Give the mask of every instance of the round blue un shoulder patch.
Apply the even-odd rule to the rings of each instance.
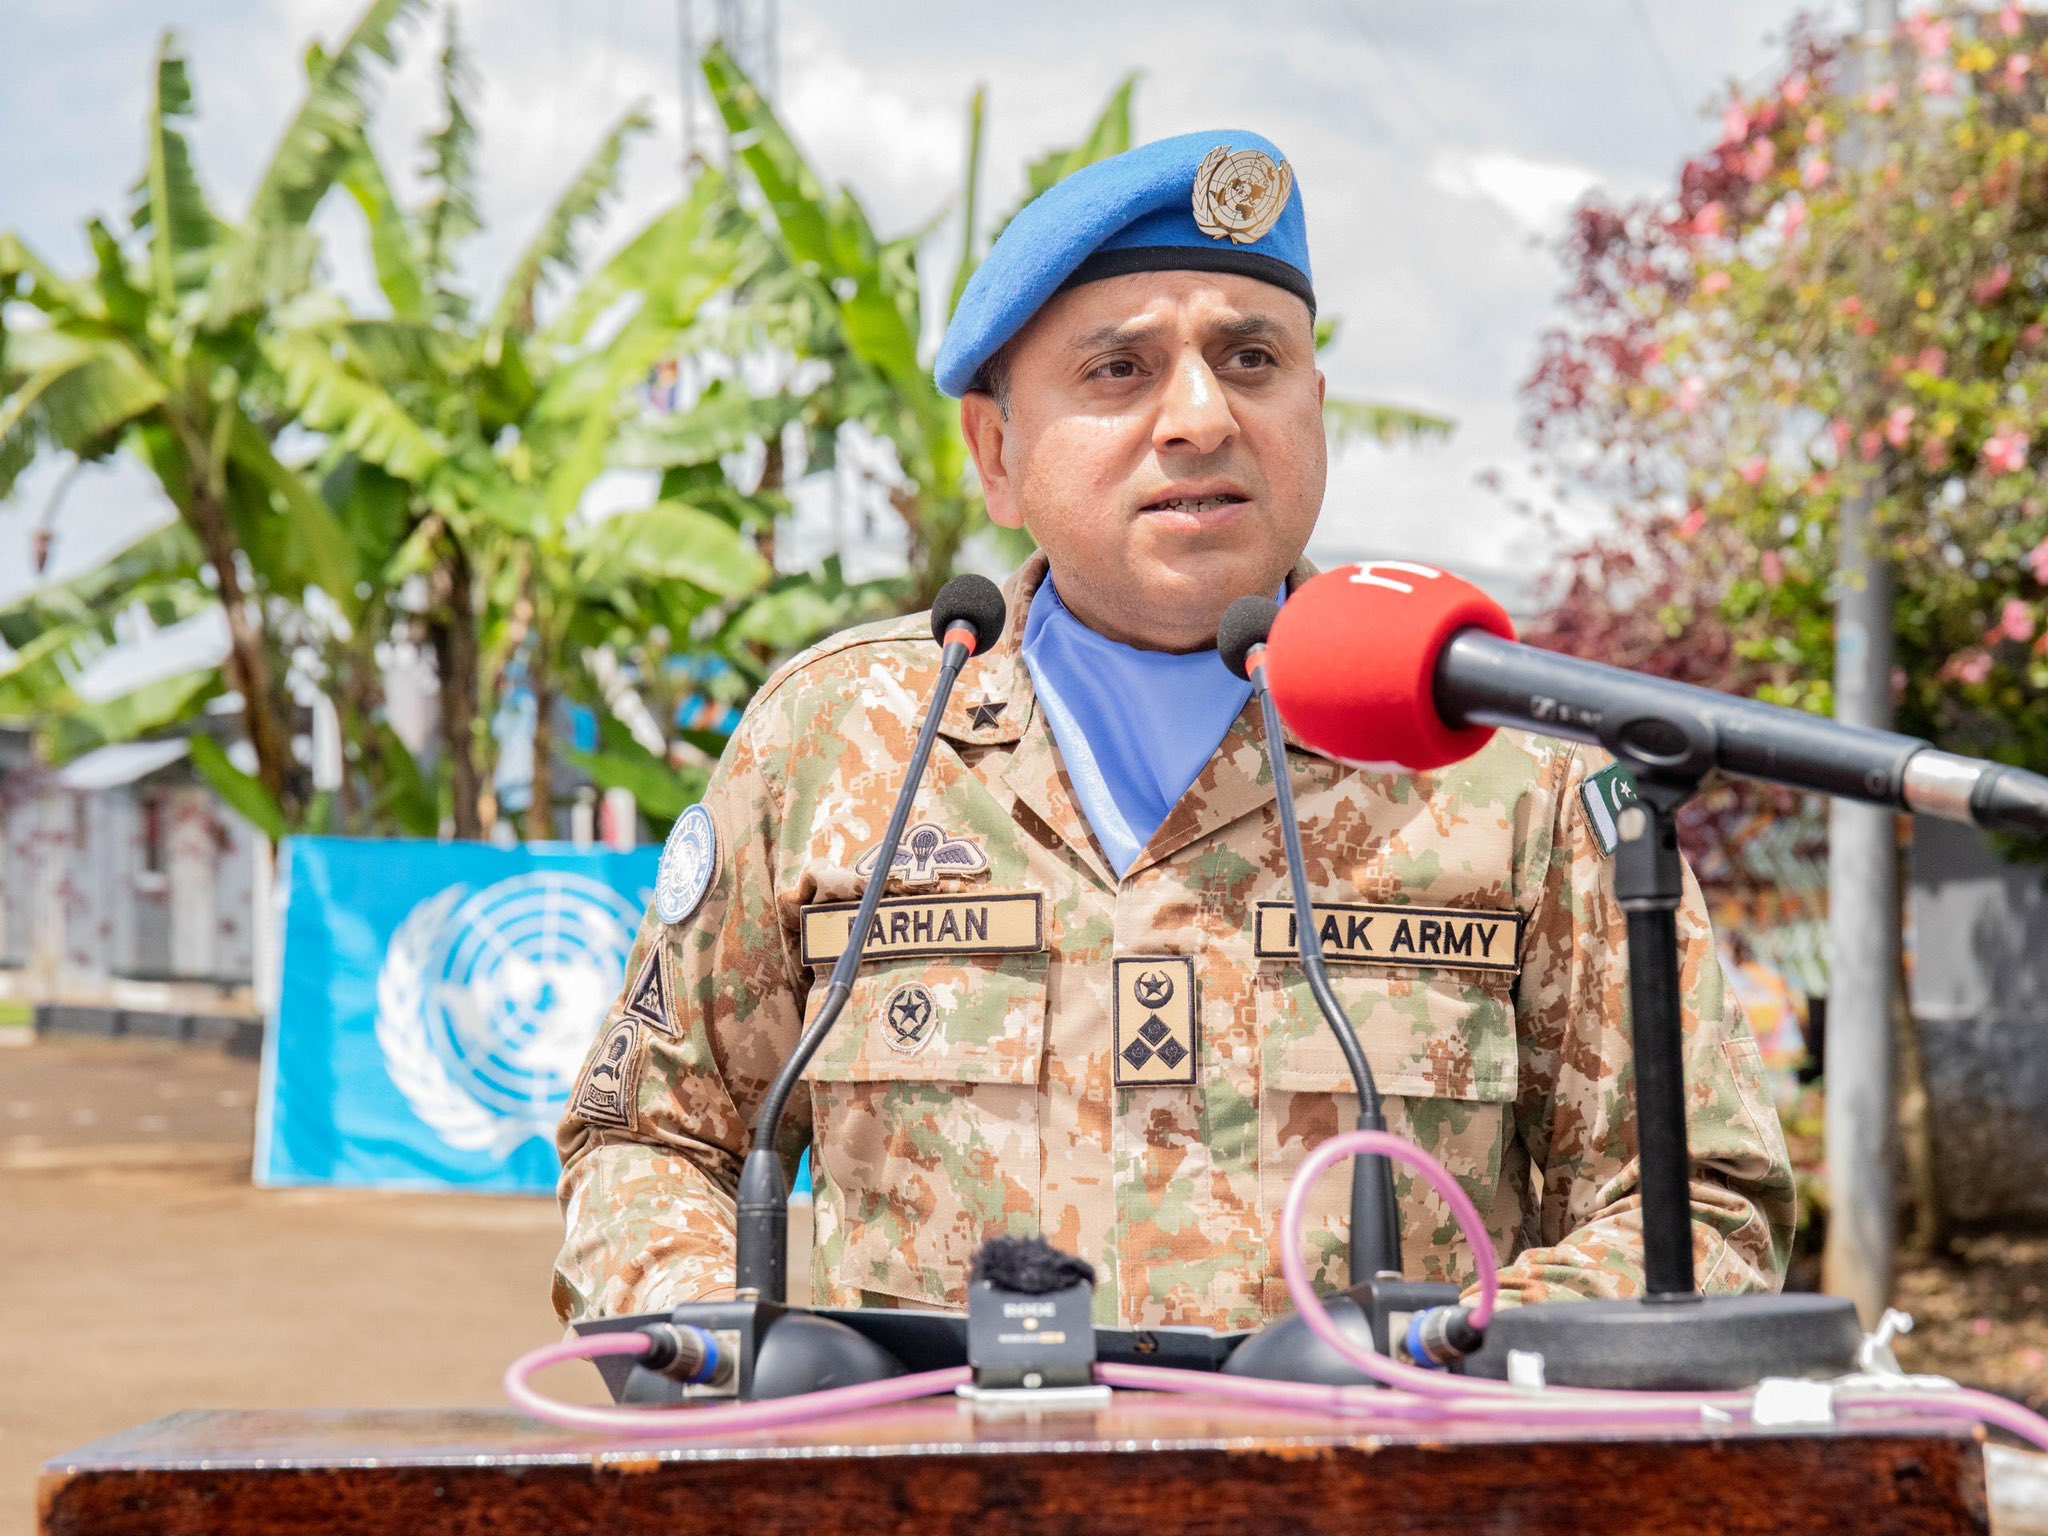
[[[683,922],[698,908],[709,888],[716,865],[716,831],[711,816],[701,804],[690,806],[678,819],[666,840],[659,864],[654,902],[656,914],[665,925]]]

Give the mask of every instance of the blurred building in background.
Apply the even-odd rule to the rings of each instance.
[[[221,1040],[252,1051],[261,1035],[253,991],[258,834],[190,770],[183,739],[109,746],[54,770],[34,763],[24,732],[0,732],[0,1005],[33,1009],[39,1028],[182,1035]]]

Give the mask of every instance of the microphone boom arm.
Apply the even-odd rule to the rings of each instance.
[[[888,882],[890,870],[955,681],[975,647],[948,634],[938,678],[906,776],[877,853],[875,869],[864,890],[846,946],[831,971],[825,1002],[765,1094],[753,1127],[752,1146],[743,1164],[736,1203],[735,1281],[737,1293],[779,1303],[786,1296],[789,1186],[775,1143],[791,1093],[844,1009],[863,956],[867,934]]]
[[[1286,756],[1282,721],[1261,664],[1249,669],[1260,704],[1275,785],[1276,811],[1286,852],[1299,958],[1313,997],[1339,1043],[1359,1097],[1358,1129],[1385,1131],[1383,1105],[1369,1064],[1347,1014],[1331,988],[1308,887]],[[1362,1155],[1354,1160],[1351,1194],[1349,1260],[1353,1284],[1384,1274],[1398,1275],[1402,1268],[1399,1222],[1390,1162],[1380,1155]]]

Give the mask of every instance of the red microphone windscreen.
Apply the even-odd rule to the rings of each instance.
[[[1442,648],[1462,629],[1477,628],[1513,641],[1513,624],[1500,604],[1474,585],[1429,566],[1401,561],[1376,561],[1323,573],[1288,596],[1272,629],[1266,652],[1266,669],[1276,703],[1286,724],[1308,745],[1350,763],[1428,771],[1473,755],[1493,737],[1492,727],[1455,729],[1445,724],[1434,706],[1435,671]]]

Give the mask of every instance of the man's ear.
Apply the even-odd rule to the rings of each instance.
[[[993,395],[973,390],[961,398],[961,427],[981,481],[990,520],[1000,526],[1015,529],[1023,526],[1023,515],[1014,493],[1014,485],[1003,462],[1003,447],[1009,425]]]

